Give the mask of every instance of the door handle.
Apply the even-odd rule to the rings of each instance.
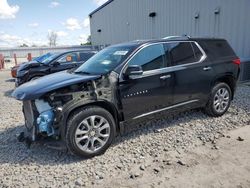
[[[204,71],[208,71],[212,69],[212,67],[204,67],[203,69]]]
[[[165,80],[172,77],[170,76],[172,75],[165,75],[160,77],[161,80]]]

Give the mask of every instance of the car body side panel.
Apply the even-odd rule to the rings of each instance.
[[[202,105],[207,102],[206,101],[210,93],[211,86],[210,84],[214,78],[215,74],[214,70],[212,69],[208,71],[204,71],[203,69],[210,66],[210,63],[207,59],[206,61],[192,65],[183,65],[183,69],[175,71],[174,75],[175,75],[174,99],[175,104],[191,100],[199,100],[202,104]]]
[[[239,66],[235,65],[232,61],[238,57],[230,57],[232,58],[228,58],[219,60],[212,61],[211,66],[212,66],[214,70],[216,75],[218,76],[225,75],[232,75],[236,80],[238,76]]]
[[[172,105],[173,99],[173,86],[174,80],[173,73],[166,71],[165,72],[145,77],[134,79],[129,79],[119,83],[119,90],[121,94],[121,98],[124,116],[126,120],[132,119],[145,113],[147,113],[167,107]],[[165,80],[160,79],[165,76],[170,77]]]

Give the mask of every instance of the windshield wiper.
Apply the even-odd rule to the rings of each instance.
[[[81,71],[77,71],[73,73],[77,74],[81,74],[90,75],[92,73]]]
[[[38,60],[34,60],[37,62],[42,64],[42,62]]]
[[[36,61],[41,64],[46,65],[44,62],[37,60]]]

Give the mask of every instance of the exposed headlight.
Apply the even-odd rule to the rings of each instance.
[[[54,134],[54,130],[52,126],[53,125],[54,115],[53,111],[51,110],[47,110],[49,111],[46,111],[40,114],[38,118],[37,119],[37,123],[39,130],[40,133],[47,133],[48,136],[50,136]]]
[[[49,136],[52,136],[54,133],[53,123],[55,115],[53,110],[49,104],[49,103],[43,100],[35,100],[35,104],[37,109],[39,113],[39,115],[36,121],[37,122],[38,130],[41,133],[46,133],[48,137]]]

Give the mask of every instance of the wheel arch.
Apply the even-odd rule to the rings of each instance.
[[[104,100],[102,101],[95,101],[83,104],[79,103],[70,108],[64,113],[62,131],[62,137],[64,138],[66,132],[67,126],[68,121],[71,116],[78,111],[81,111],[82,108],[91,106],[95,106],[103,108],[109,112],[113,117],[115,121],[116,126],[116,130],[118,134],[120,130],[119,122],[120,120],[118,113],[118,111],[114,104],[110,103],[112,102],[104,101]]]
[[[236,80],[237,80],[234,76],[230,74],[225,74],[227,75],[222,75],[216,78],[212,83],[212,87],[216,85],[215,84],[219,82],[223,82],[227,84],[230,88],[232,93],[232,99],[233,101],[235,90],[236,84]]]
[[[42,77],[47,75],[45,74],[39,73],[41,74],[38,73],[36,74],[34,74],[30,75],[28,81],[29,81],[36,77]]]

